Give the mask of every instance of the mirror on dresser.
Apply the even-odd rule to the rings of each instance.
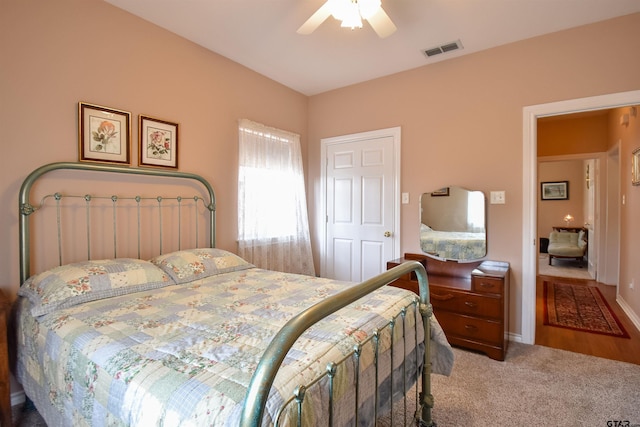
[[[421,195],[420,204],[420,247],[424,253],[435,258],[467,262],[481,259],[487,255],[486,224],[486,203],[484,194],[480,191],[472,191],[459,187],[451,186]]]

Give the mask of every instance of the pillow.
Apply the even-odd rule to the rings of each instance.
[[[194,280],[228,272],[237,271],[256,267],[240,257],[230,252],[221,249],[213,248],[203,248],[199,249],[183,250],[163,255],[157,256],[150,261],[162,269],[178,284],[186,283]]]
[[[585,237],[585,232],[582,230],[581,230],[578,235],[578,247],[582,249],[583,248],[587,245],[587,241]]]
[[[87,261],[65,265],[54,268],[30,277],[19,289],[18,295],[28,298],[32,305],[31,312],[33,316],[40,316],[58,309],[67,308],[80,303],[157,288],[174,284],[166,273],[148,261],[128,258]]]

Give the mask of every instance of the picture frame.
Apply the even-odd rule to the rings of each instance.
[[[541,182],[541,200],[569,200],[569,181],[557,181],[555,182]]]
[[[78,108],[78,141],[79,147],[78,154],[80,162],[89,162],[112,163],[129,165],[131,154],[130,134],[131,134],[130,112],[79,101]]]
[[[632,153],[632,185],[636,186],[640,185],[640,147],[635,149]]]
[[[431,197],[436,197],[449,196],[449,187],[444,187],[431,193]]]
[[[139,166],[145,166],[171,168],[178,169],[178,154],[179,124],[172,122],[144,115],[139,115]]]

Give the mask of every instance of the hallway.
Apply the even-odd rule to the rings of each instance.
[[[615,287],[604,285],[593,280],[570,278],[563,278],[564,283],[579,283],[598,287],[608,303],[631,337],[631,339],[608,336],[594,333],[584,332],[544,325],[543,281],[548,280],[551,276],[538,275],[536,282],[536,331],[535,344],[585,354],[632,363],[640,365],[640,332],[616,302]]]

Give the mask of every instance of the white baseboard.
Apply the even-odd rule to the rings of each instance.
[[[11,406],[19,405],[24,403],[26,399],[26,395],[25,395],[24,391],[20,391],[16,392],[12,392],[11,395]]]
[[[508,336],[509,341],[517,342],[519,343],[523,343],[522,335],[521,334],[517,334],[510,332],[509,331]]]
[[[616,298],[616,301],[635,326],[638,331],[640,331],[640,318],[626,302],[622,297],[618,294]]]

